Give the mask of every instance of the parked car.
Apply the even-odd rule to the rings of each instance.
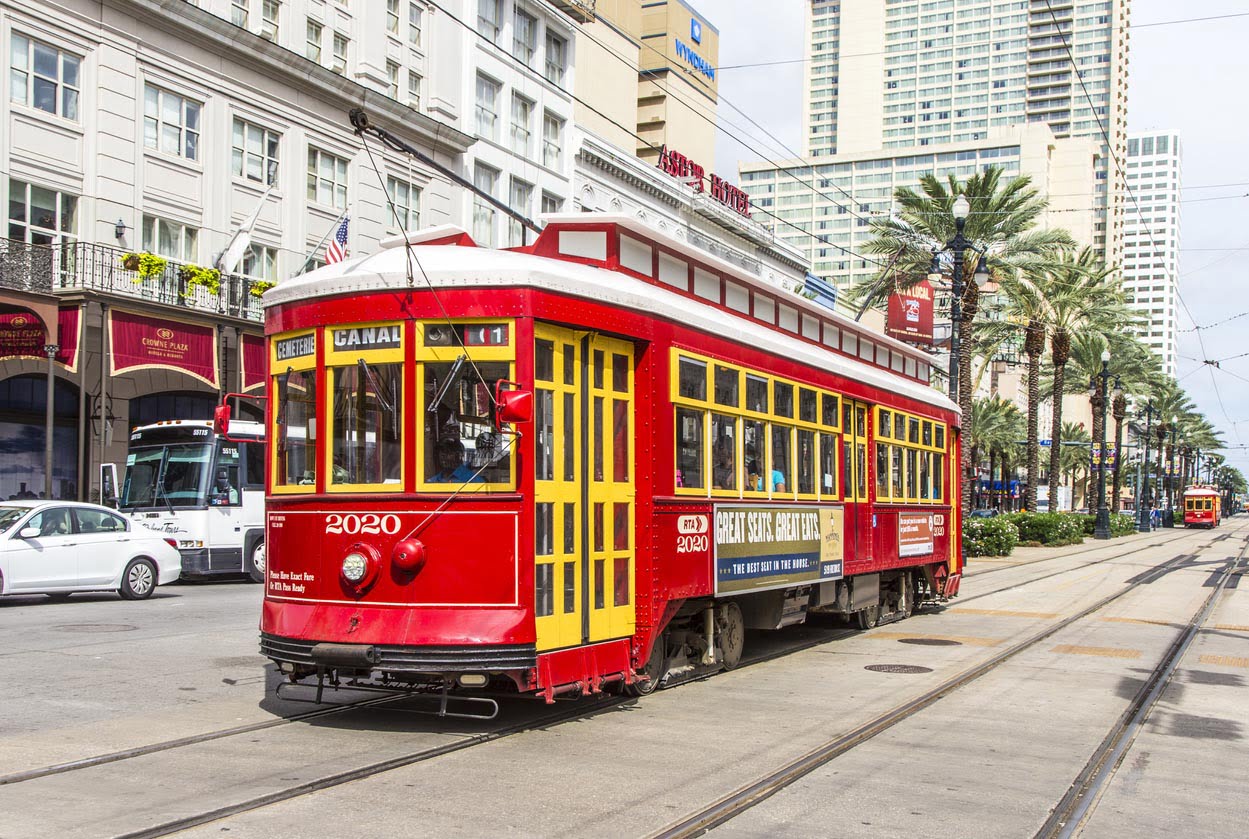
[[[174,541],[134,526],[131,521],[105,506],[74,502],[33,500],[0,502],[0,595],[45,594],[59,599],[79,591],[117,591],[124,599],[137,600],[148,598],[157,586],[177,581],[181,571],[181,558]]]
[[[969,517],[974,518],[990,518],[998,516],[1001,512],[997,509],[993,508],[981,508],[970,511]]]

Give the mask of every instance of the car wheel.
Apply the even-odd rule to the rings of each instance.
[[[265,579],[266,559],[265,544],[263,540],[256,543],[252,550],[250,564],[249,575],[253,582],[263,583]]]
[[[130,561],[123,574],[118,593],[126,600],[139,600],[149,598],[156,587],[158,578],[154,564],[146,558],[141,558]]]

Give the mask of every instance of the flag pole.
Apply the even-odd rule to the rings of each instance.
[[[347,216],[348,210],[346,208],[332,223],[323,237],[308,254],[301,268],[291,276],[297,276],[305,273],[318,251],[332,235],[334,235],[343,219]]]

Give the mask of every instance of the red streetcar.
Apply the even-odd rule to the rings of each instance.
[[[678,676],[737,665],[747,628],[780,628],[819,610],[852,617],[863,627],[909,615],[919,600],[956,594],[960,573],[957,407],[929,384],[928,356],[768,283],[758,275],[625,216],[553,216],[533,246],[504,252],[478,248],[459,228],[441,228],[384,243],[381,251],[287,280],[266,295],[270,361],[268,551],[261,648],[291,680],[442,692],[443,696],[504,689],[546,697],[593,693],[615,685],[643,694]]]
[[[1221,497],[1216,487],[1194,486],[1186,489],[1183,494],[1184,504],[1184,516],[1183,520],[1185,527],[1217,527],[1221,522]]]

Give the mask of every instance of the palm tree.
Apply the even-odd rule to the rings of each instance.
[[[1069,443],[1078,443],[1082,445],[1054,446],[1060,450],[1060,458],[1059,469],[1069,475],[1073,495],[1072,502],[1074,508],[1076,499],[1074,494],[1078,473],[1089,468],[1089,447],[1091,439],[1087,431],[1081,426],[1067,421],[1062,430],[1063,440]],[[1058,473],[1051,471],[1050,486],[1057,486]],[[1055,495],[1051,491],[1051,509],[1054,509]]]
[[[874,277],[850,288],[851,299],[864,309],[884,303],[894,291],[907,289],[926,278],[934,256],[955,235],[957,227],[952,207],[960,194],[965,197],[971,207],[962,232],[979,249],[964,252],[963,276],[973,278],[982,253],[990,258],[993,275],[1006,275],[1026,263],[1050,256],[1073,243],[1067,231],[1035,228],[1047,204],[1025,175],[1004,179],[1001,168],[990,167],[962,182],[952,173],[944,182],[932,173],[921,177],[920,192],[904,187],[895,191],[896,215],[872,221],[872,237],[863,248],[869,253],[887,256],[887,263]],[[958,403],[964,417],[971,417],[971,353],[962,352],[958,360]],[[979,290],[975,282],[965,282],[961,302],[960,335],[969,339],[979,300]],[[962,509],[969,509],[970,485],[966,478],[971,453],[968,445],[962,446]]]
[[[967,444],[971,449],[970,461],[974,470],[978,469],[983,455],[987,453],[989,457],[990,488],[993,477],[994,455],[1004,447],[1015,442],[1019,413],[1018,408],[1011,402],[994,395],[990,398],[974,400],[967,428]]]

